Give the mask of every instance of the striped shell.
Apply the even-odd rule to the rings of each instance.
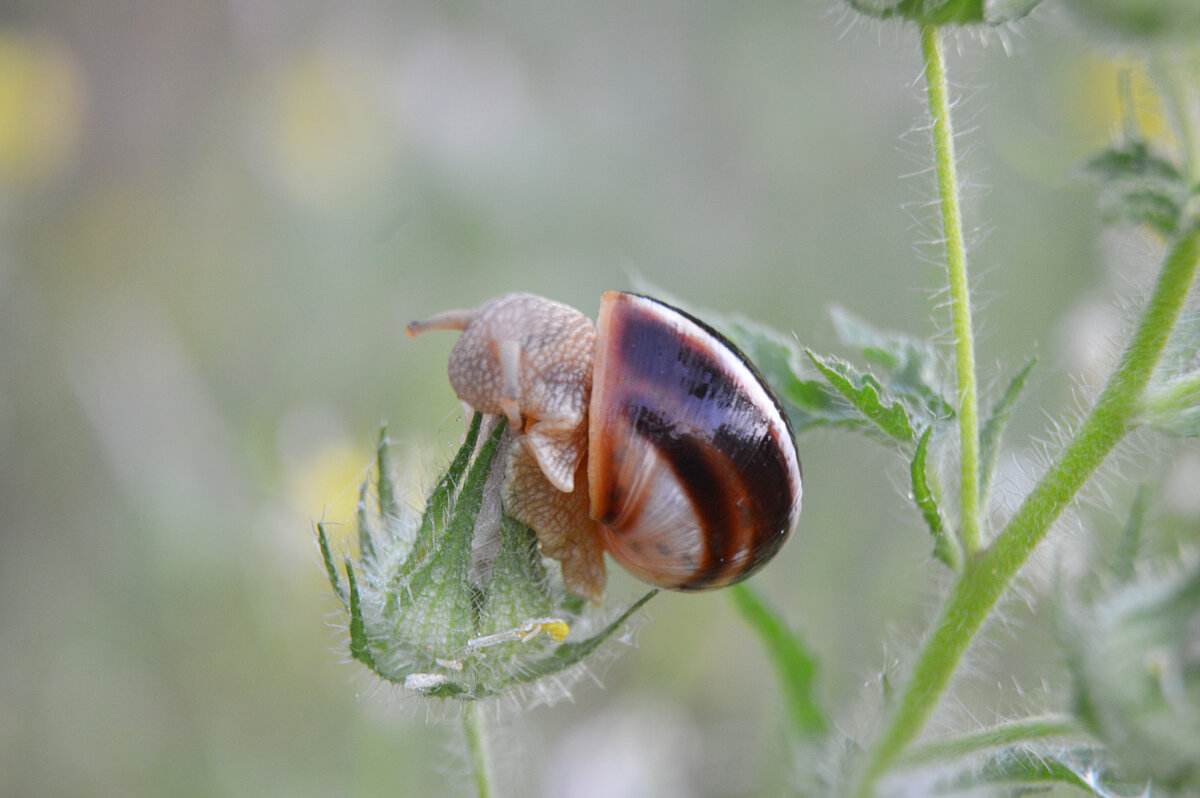
[[[601,523],[605,549],[627,569],[645,581],[669,589],[694,590],[724,586],[746,578],[777,553],[792,531],[800,511],[802,490],[800,464],[785,415],[757,372],[734,346],[708,326],[673,307],[648,297],[609,291],[602,297],[590,408],[588,471],[592,517]]]
[[[748,577],[775,555],[791,533],[800,512],[802,489],[800,464],[786,416],[756,370],[734,345],[699,320],[656,299],[610,290],[603,295],[597,326],[570,307],[528,294],[507,294],[470,311],[450,311],[408,326],[411,335],[433,328],[464,331],[451,353],[449,376],[459,398],[481,412],[506,414],[520,444],[511,449],[505,492],[506,512],[535,529],[545,554],[561,562],[565,584],[573,591],[598,601],[604,586],[603,550],[641,580],[668,589],[695,590],[722,587]]]

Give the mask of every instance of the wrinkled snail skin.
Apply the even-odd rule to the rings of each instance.
[[[561,561],[567,587],[597,601],[605,584],[601,548],[641,580],[669,589],[698,590],[725,586],[750,576],[778,552],[798,520],[802,495],[801,469],[787,417],[757,371],[733,344],[699,320],[665,303],[640,295],[611,291],[604,293],[597,325],[569,306],[529,294],[508,294],[470,311],[451,311],[408,326],[410,336],[431,329],[463,330],[451,353],[449,373],[456,395],[476,410],[507,415],[521,445],[513,450],[508,508],[539,535],[544,551]]]
[[[800,465],[786,417],[756,371],[731,344],[701,321],[652,298],[617,292],[605,292],[598,322],[599,334],[589,418],[589,481],[592,517],[604,524],[605,549],[637,577],[664,588],[695,590],[725,586],[750,576],[778,552],[798,520],[802,491]]]

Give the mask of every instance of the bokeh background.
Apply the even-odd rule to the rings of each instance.
[[[915,37],[901,28],[862,21],[833,1],[706,4],[672,0],[569,3],[383,0],[125,0],[103,3],[10,0],[0,5],[0,794],[7,796],[417,796],[467,793],[454,714],[373,686],[345,656],[313,540],[312,521],[346,518],[384,421],[416,491],[430,482],[462,432],[461,414],[443,373],[452,335],[407,340],[405,322],[512,290],[534,290],[594,313],[601,290],[644,279],[698,306],[752,316],[820,351],[838,351],[827,309],[839,304],[882,326],[946,338],[930,204],[933,197]],[[1071,172],[1115,131],[1121,52],[1092,46],[1048,3],[1020,26],[951,40],[979,307],[981,376],[993,386],[1037,352],[1043,365],[1013,423],[1014,441],[1047,427],[1039,406],[1060,408],[1122,320],[1104,309],[1138,284],[1113,266],[1152,256],[1140,238],[1099,238],[1093,191]],[[512,795],[777,795],[788,778],[782,714],[761,653],[723,595],[660,595],[630,648],[616,645],[561,704],[496,712],[498,769]],[[904,497],[904,464],[845,432],[804,435],[805,509],[795,540],[756,581],[820,656],[822,696],[850,732],[864,717],[849,708],[913,645],[941,584],[925,530]],[[1018,603],[939,723],[1003,716],[1019,692],[1052,706],[1062,692],[1041,686],[1062,669],[1045,620]],[[1152,99],[1139,94],[1139,119],[1161,131]],[[616,602],[638,589],[617,576]]]

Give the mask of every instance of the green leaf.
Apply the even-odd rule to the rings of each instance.
[[[365,480],[360,486],[356,515],[359,549],[361,558],[364,563],[371,562],[375,559],[376,552],[372,530],[372,524],[367,511],[367,502],[368,484]]]
[[[318,543],[327,577],[333,590],[343,602],[347,603],[347,595],[340,582],[340,578],[332,557],[324,523],[317,523],[317,530]]]
[[[767,653],[785,697],[788,717],[797,735],[803,738],[818,737],[827,731],[829,722],[826,714],[815,698],[816,661],[797,634],[792,631],[776,611],[767,605],[756,591],[744,582],[728,588],[729,595],[743,618],[755,632]]]
[[[347,558],[345,565],[349,585],[350,641],[349,648],[352,656],[371,669],[378,672],[370,646],[362,613],[360,598],[353,563]]]
[[[836,305],[831,311],[831,317],[836,331],[842,342],[859,350],[867,361],[882,368],[881,375],[889,390],[903,400],[912,414],[930,420],[953,417],[953,407],[944,399],[944,388],[940,373],[940,362],[934,348],[929,342],[901,333],[881,330]]]
[[[1002,433],[1017,399],[1027,382],[1029,376],[1037,362],[1036,356],[1030,360],[1012,379],[1000,398],[993,407],[990,415],[980,433],[980,463],[979,494],[981,501],[987,498],[998,457]]]
[[[806,349],[808,356],[829,382],[836,389],[856,408],[871,429],[900,444],[906,451],[915,444],[915,436],[906,407],[890,395],[873,375],[861,372],[849,363],[833,356],[820,356]]]
[[[1101,186],[1099,201],[1102,217],[1107,223],[1126,222],[1147,225],[1169,239],[1180,231],[1182,214],[1191,192],[1183,174],[1171,161],[1154,153],[1144,141],[1134,140],[1106,150],[1083,165],[1083,173]]]
[[[934,428],[932,425],[926,428],[919,441],[911,463],[912,497],[926,522],[934,539],[933,553],[949,567],[954,570],[959,570],[962,562],[962,553],[956,538],[949,533],[944,522],[937,498],[929,483],[926,466],[927,447]]]

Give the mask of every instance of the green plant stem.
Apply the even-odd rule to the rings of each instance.
[[[1077,723],[1071,718],[1063,715],[1043,715],[1000,724],[985,729],[933,741],[912,748],[896,760],[899,766],[918,766],[972,754],[988,749],[1020,742],[1077,734],[1080,730]]]
[[[933,126],[933,143],[952,309],[961,458],[959,539],[965,555],[970,556],[981,547],[979,483],[980,466],[979,449],[977,383],[966,252],[962,226],[948,88],[938,26],[925,24],[921,28],[921,43],[929,109]]]
[[[477,790],[479,798],[489,798],[492,794],[490,778],[490,765],[487,752],[486,731],[476,703],[472,702],[466,706],[464,718],[464,730]]]
[[[993,543],[966,564],[917,660],[909,681],[881,737],[870,752],[856,796],[871,796],[875,781],[921,731],[936,706],[966,648],[1006,587],[1054,522],[1098,466],[1133,425],[1143,393],[1188,295],[1200,257],[1200,227],[1193,224],[1181,235],[1167,257],[1129,345],[1088,417],[1055,463],[1033,489]]]

